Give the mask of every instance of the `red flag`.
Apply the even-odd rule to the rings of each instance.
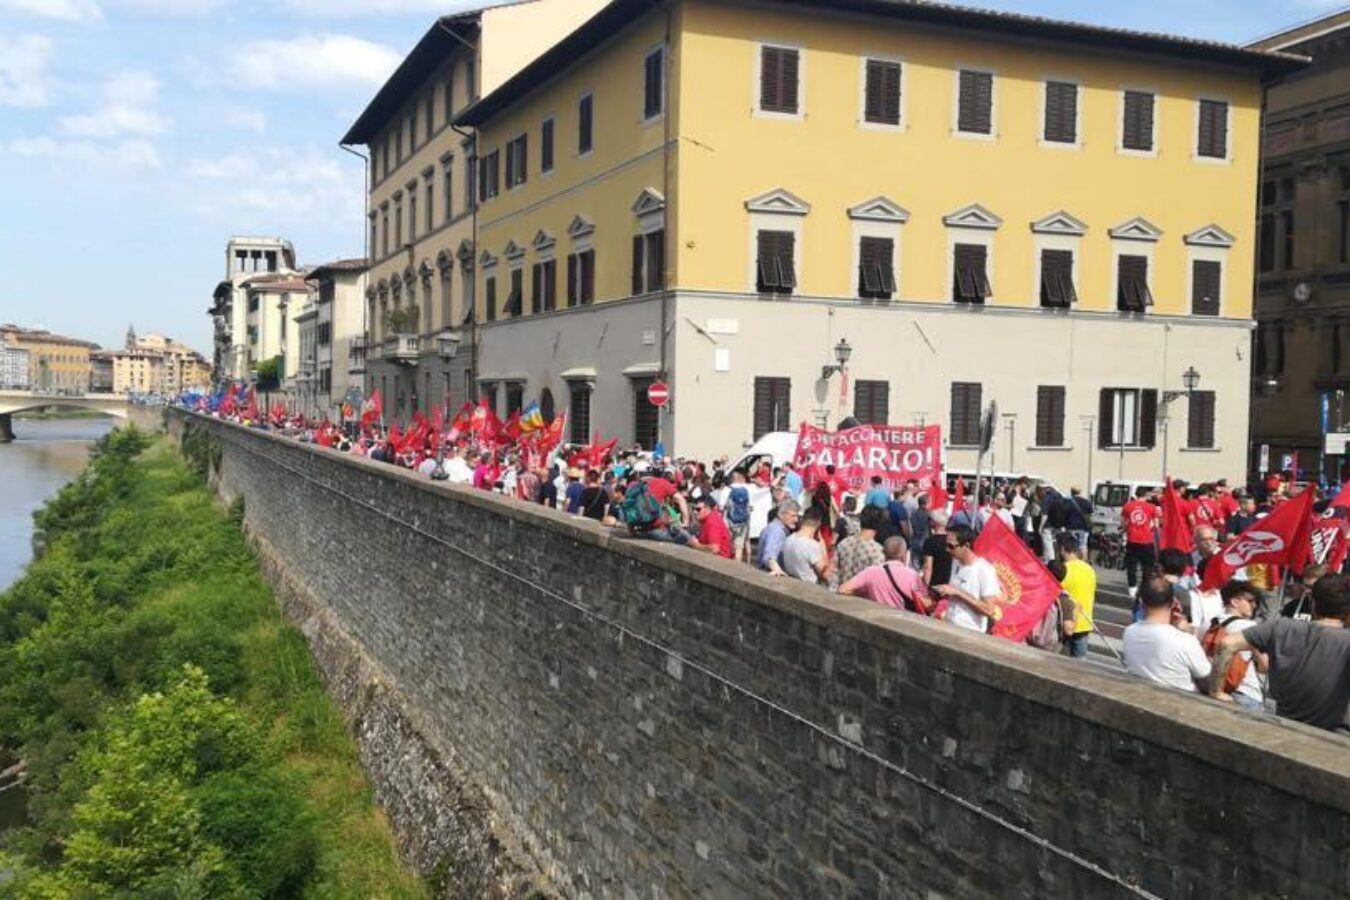
[[[1181,498],[1169,479],[1163,494],[1161,507],[1162,515],[1162,532],[1161,549],[1176,549],[1188,553],[1193,545]]]
[[[1335,517],[1323,517],[1315,520],[1311,532],[1311,562],[1326,564],[1332,572],[1339,572],[1348,552],[1342,520]]]
[[[1346,482],[1342,487],[1334,499],[1329,503],[1330,507],[1337,507],[1350,508],[1350,482]]]
[[[994,624],[992,634],[1016,643],[1024,643],[1060,595],[1062,588],[1042,563],[1001,519],[995,516],[989,518],[982,532],[973,545],[976,554],[990,563],[998,575],[1003,594],[1002,615]]]
[[[541,456],[546,458],[563,442],[563,437],[566,432],[567,414],[563,413],[557,417],[543,429],[538,441],[538,449]]]
[[[256,388],[249,388],[247,393],[245,405],[242,414],[246,418],[256,422],[260,419],[260,415],[257,400]]]
[[[471,432],[482,443],[487,444],[494,443],[503,426],[502,422],[490,406],[488,398],[483,398],[477,407],[473,410],[471,424]]]
[[[1301,571],[1312,551],[1311,533],[1313,522],[1311,514],[1313,497],[1311,490],[1305,490],[1301,495],[1283,504],[1269,515],[1255,522],[1206,563],[1202,590],[1214,590],[1226,583],[1238,569],[1248,565],[1260,563],[1286,566],[1296,572]]]
[[[945,509],[949,499],[949,497],[944,485],[944,480],[941,472],[939,471],[938,476],[929,487],[929,509],[934,510]]]
[[[516,410],[511,413],[503,424],[496,438],[496,442],[504,446],[515,443],[521,436],[520,420],[521,416],[520,410]]]
[[[958,476],[956,480],[952,510],[953,516],[964,508],[965,504],[965,490],[964,479]]]
[[[472,427],[475,405],[471,402],[466,402],[451,422],[450,428],[446,438],[447,442],[452,443],[469,434]]]
[[[366,428],[382,420],[383,414],[382,398],[379,389],[374,389],[370,396],[362,405],[360,424],[362,428]]]

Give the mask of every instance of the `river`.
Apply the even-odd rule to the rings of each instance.
[[[0,593],[21,574],[31,557],[32,513],[84,468],[87,462],[90,444],[112,429],[115,419],[94,419],[40,420],[14,420],[15,442],[0,445],[0,484],[5,488],[0,494]],[[11,788],[0,793],[0,832],[22,821],[24,814],[23,788]],[[5,880],[0,872],[0,884]]]

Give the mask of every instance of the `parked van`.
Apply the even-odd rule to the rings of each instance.
[[[1135,497],[1137,489],[1142,486],[1151,489],[1163,490],[1163,482],[1149,481],[1107,481],[1095,482],[1092,497],[1093,509],[1091,523],[1095,529],[1099,528],[1108,532],[1120,531],[1121,525],[1121,511],[1124,505]]]
[[[739,471],[748,477],[756,463],[763,462],[774,469],[794,460],[796,454],[798,439],[798,432],[770,432],[759,438],[727,467],[728,474]],[[758,539],[768,520],[768,515],[772,505],[772,493],[770,489],[749,480],[746,484],[750,494],[751,517],[750,522],[750,539]],[[717,503],[724,505],[729,488],[723,488],[716,493]]]

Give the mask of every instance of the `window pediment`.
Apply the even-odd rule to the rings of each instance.
[[[478,261],[480,266],[485,267],[491,267],[497,265],[497,258],[492,255],[489,251],[484,250],[480,256]]]
[[[640,217],[665,210],[666,202],[664,196],[654,189],[649,187],[642,190],[632,205],[631,209],[634,215]]]
[[[1184,241],[1186,245],[1224,248],[1231,248],[1235,242],[1235,237],[1219,226],[1211,223],[1184,236]]]
[[[976,203],[963,207],[943,217],[944,224],[950,227],[970,228],[988,230],[994,230],[1000,227],[1002,223],[1002,219],[980,204]]]
[[[907,222],[910,216],[909,212],[901,206],[885,196],[878,196],[847,209],[850,219],[886,222],[901,224]]]
[[[1109,229],[1109,236],[1116,239],[1155,242],[1162,237],[1163,231],[1142,217],[1136,217]]]
[[[1083,236],[1088,229],[1087,225],[1076,217],[1064,210],[1059,210],[1031,223],[1032,233],[1077,236]]]
[[[467,239],[463,239],[457,249],[456,255],[462,264],[467,264],[472,265],[474,252],[473,242]]]
[[[523,257],[525,253],[525,249],[517,244],[514,240],[510,240],[504,250],[503,255],[509,260],[515,260]]]
[[[805,215],[809,213],[811,208],[810,204],[783,188],[777,188],[746,200],[746,207],[749,212],[794,215]]]
[[[436,261],[436,268],[442,272],[445,272],[453,267],[453,260],[449,252],[443,249],[437,254]]]
[[[595,226],[593,222],[580,215],[576,215],[569,225],[568,230],[569,237],[573,239],[589,236],[594,234]]]
[[[533,247],[536,251],[546,251],[554,248],[556,241],[552,234],[541,228],[536,234],[531,243]]]

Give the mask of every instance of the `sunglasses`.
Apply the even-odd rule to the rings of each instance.
[[[959,543],[947,542],[945,545],[948,550],[957,549],[963,546],[963,545]]]

